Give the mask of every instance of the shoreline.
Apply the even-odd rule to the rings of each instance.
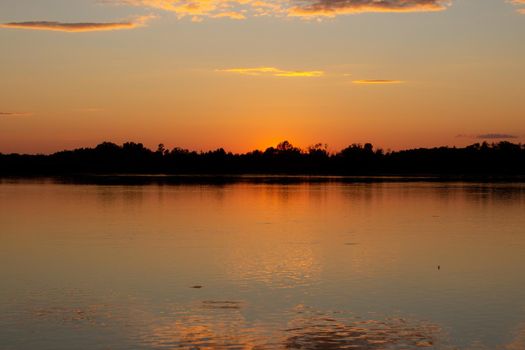
[[[29,182],[69,184],[132,185],[147,185],[151,184],[166,185],[183,185],[187,184],[206,185],[216,185],[245,183],[252,184],[287,184],[330,183],[353,184],[384,183],[484,183],[488,184],[495,183],[525,183],[525,175],[403,175],[398,174],[380,175],[319,175],[297,174],[74,174],[70,175],[0,175],[0,184],[7,182]]]

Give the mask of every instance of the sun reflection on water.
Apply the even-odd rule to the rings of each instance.
[[[228,262],[227,273],[233,281],[237,281],[241,284],[260,283],[268,287],[277,288],[290,288],[310,285],[318,281],[321,270],[321,266],[319,260],[315,258],[315,253],[310,244],[295,245],[289,244],[280,244],[277,242],[270,242],[271,249],[261,249],[260,246],[255,246],[241,250],[232,250]]]

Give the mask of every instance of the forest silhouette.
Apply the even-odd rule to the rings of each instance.
[[[156,150],[147,149],[142,143],[127,142],[121,145],[109,142],[104,142],[93,148],[83,148],[63,151],[48,155],[0,154],[0,175],[40,176],[59,175],[114,174],[190,174],[224,175],[247,174],[324,175],[360,175],[364,176],[385,175],[443,175],[488,176],[525,175],[525,145],[508,142],[491,143],[478,143],[462,148],[450,147],[424,148],[396,151],[386,151],[374,148],[372,144],[353,144],[337,153],[329,153],[326,145],[317,144],[302,150],[286,141],[262,151],[258,150],[242,154],[227,152],[222,148],[205,152],[198,152],[180,148],[166,149],[161,143]]]

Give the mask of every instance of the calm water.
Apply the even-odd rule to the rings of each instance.
[[[525,349],[525,184],[407,183],[349,184],[334,183],[270,184],[111,186],[57,184],[49,182],[17,182],[2,180],[0,186],[0,349],[68,349],[480,349]]]

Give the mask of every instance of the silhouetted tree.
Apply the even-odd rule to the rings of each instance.
[[[206,152],[196,152],[178,147],[168,150],[161,143],[154,152],[140,143],[127,142],[120,146],[110,142],[104,142],[93,148],[82,148],[45,155],[0,154],[0,175],[23,175],[106,174],[123,173],[138,174],[142,173],[191,174],[236,174],[240,173],[370,175],[400,174],[405,175],[416,175],[420,174],[482,176],[505,175],[525,175],[525,146],[504,141],[492,144],[486,142],[473,144],[464,148],[444,147],[384,152],[382,149],[374,149],[372,144],[352,144],[334,155],[327,151],[327,146],[320,143],[310,146],[304,151],[284,140],[275,147],[269,147],[264,151],[256,150],[243,154],[234,154],[221,148]]]

